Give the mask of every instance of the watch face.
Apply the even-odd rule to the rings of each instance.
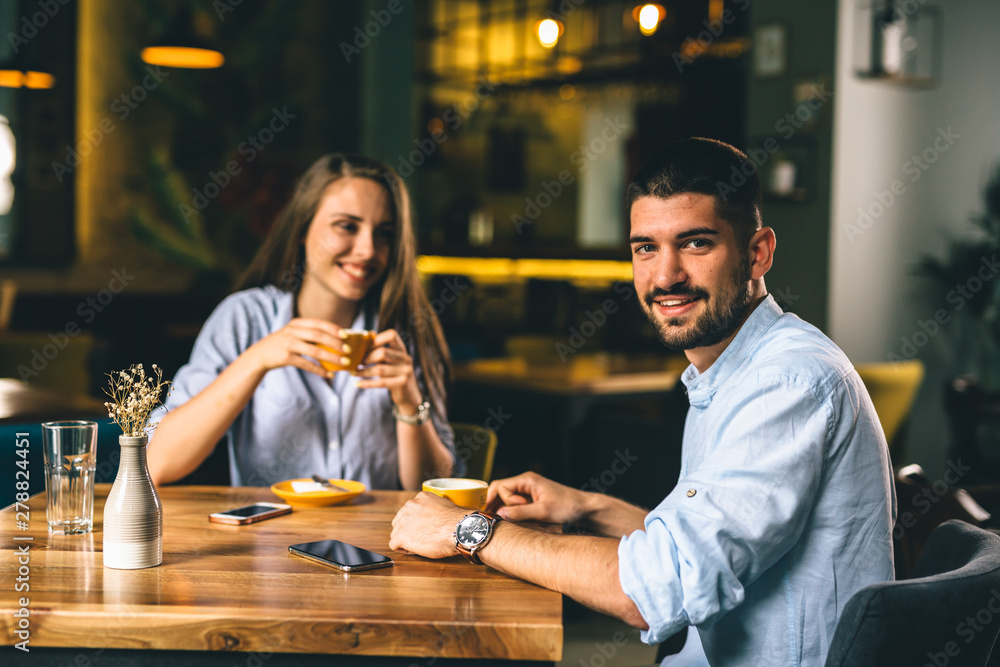
[[[483,542],[486,538],[489,532],[489,521],[484,517],[477,515],[472,515],[463,519],[459,524],[457,530],[457,541],[464,546],[470,548]]]

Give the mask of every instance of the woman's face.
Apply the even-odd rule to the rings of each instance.
[[[304,240],[306,265],[303,287],[313,293],[328,292],[332,297],[359,302],[368,291],[385,273],[395,237],[395,226],[389,193],[385,187],[369,179],[344,177],[334,182],[325,191]]]

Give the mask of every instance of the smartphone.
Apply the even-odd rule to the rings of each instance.
[[[374,569],[392,566],[394,562],[391,558],[345,543],[335,540],[324,540],[313,542],[292,545],[288,548],[291,553],[346,572],[351,572]]]
[[[209,515],[209,521],[219,523],[235,525],[243,525],[257,522],[290,513],[292,509],[290,505],[262,502]]]

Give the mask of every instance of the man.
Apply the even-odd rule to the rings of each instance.
[[[642,629],[645,643],[658,643],[689,624],[697,627],[683,653],[702,665],[823,665],[841,611],[852,594],[866,585],[893,579],[892,531],[895,503],[887,445],[870,399],[847,357],[821,331],[779,308],[765,289],[764,276],[772,265],[775,233],[760,224],[760,186],[755,176],[736,189],[729,180],[748,158],[730,145],[706,139],[688,139],[661,151],[638,172],[627,192],[635,286],[647,315],[666,347],[684,350],[691,364],[682,376],[691,405],[685,424],[680,482],[651,513],[604,495],[571,489],[531,473],[492,483],[488,501],[505,521],[473,516],[434,495],[421,494],[404,506],[394,519],[390,547],[437,559],[464,552],[499,570],[558,591]],[[545,533],[512,522],[526,519],[581,524],[596,535]]]

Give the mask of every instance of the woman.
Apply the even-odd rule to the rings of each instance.
[[[400,177],[384,164],[363,157],[332,154],[319,159],[301,178],[294,194],[242,280],[239,289],[215,309],[197,338],[190,362],[179,370],[148,450],[149,469],[155,484],[173,482],[195,470],[224,435],[228,441],[232,485],[268,485],[280,480],[313,475],[358,480],[373,488],[419,489],[424,478],[451,475],[455,464],[453,434],[445,419],[446,381],[450,360],[440,325],[419,283],[408,193]],[[318,361],[338,362],[345,350],[342,329],[378,330],[373,347],[364,360],[361,378],[325,370]]]

